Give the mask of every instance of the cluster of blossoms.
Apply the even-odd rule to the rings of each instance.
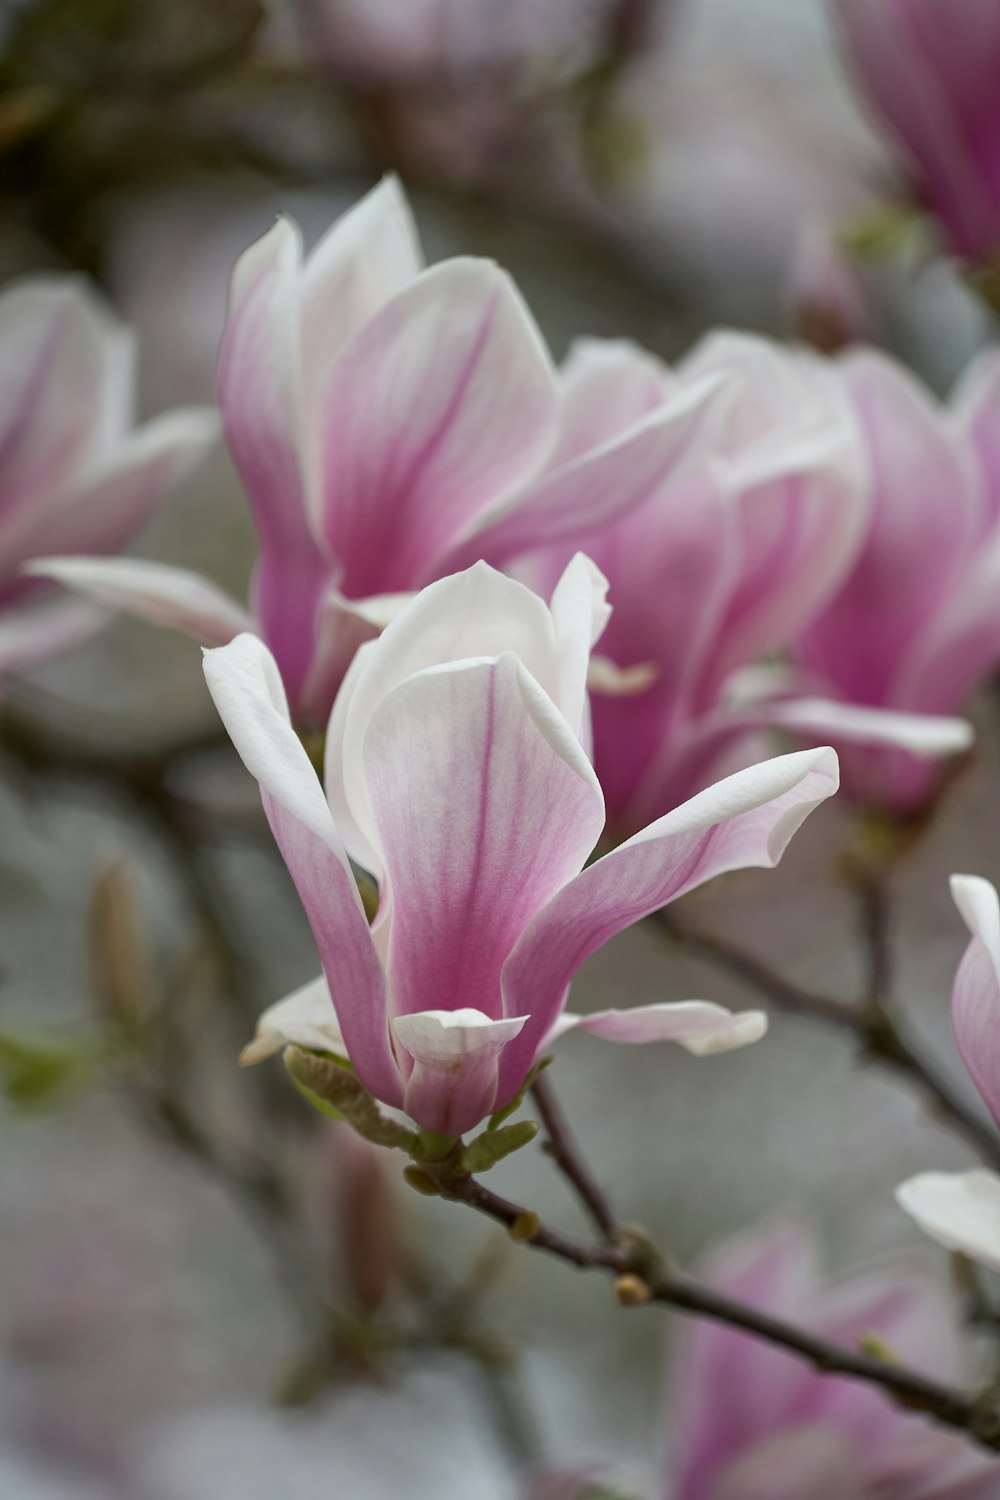
[[[562,1010],[574,970],[613,934],[725,869],[774,863],[805,815],[837,787],[837,755],[809,748],[753,765],[766,731],[840,750],[848,794],[864,807],[908,815],[923,811],[940,787],[935,758],[966,749],[972,731],[952,714],[1000,657],[1000,474],[993,425],[1000,416],[1000,362],[987,355],[947,411],[883,356],[863,351],[834,360],[737,333],[711,335],[674,369],[628,343],[584,341],[558,369],[512,281],[491,262],[461,257],[427,268],[402,190],[388,179],[336,223],[306,259],[294,226],[283,220],[238,261],[218,368],[223,431],[251,505],[260,548],[247,609],[195,574],[146,561],[79,555],[123,539],[121,519],[31,563],[17,588],[61,580],[97,601],[191,633],[209,647],[205,674],[230,735],[260,783],[268,816],[314,929],[325,978],[266,1014],[251,1058],[291,1041],[346,1058],[367,1090],[432,1132],[459,1135],[513,1100],[549,1044],[572,1024],[622,1042],[670,1038],[705,1053],[761,1036],[765,1018],[695,1001],[573,1018]],[[201,415],[164,419],[174,444],[126,507],[132,525],[206,424]],[[323,786],[296,730],[325,734]],[[355,879],[360,869],[377,885],[377,908],[370,924]],[[50,524],[32,535],[36,555],[67,534]],[[38,332],[37,380],[51,355]],[[31,288],[8,294],[34,309]]]
[[[251,774],[315,936],[322,976],[266,1011],[243,1058],[255,1062],[290,1045],[341,1065],[368,1098],[409,1116],[423,1136],[455,1140],[516,1102],[555,1040],[574,1027],[622,1044],[669,1040],[705,1056],[763,1037],[766,1016],[691,999],[581,1015],[565,1009],[574,973],[612,936],[724,871],[774,865],[807,815],[838,789],[858,808],[897,820],[926,816],[973,739],[961,710],[1000,657],[1000,354],[985,353],[945,406],[884,355],[862,349],[833,359],[731,331],[709,336],[673,368],[629,343],[585,340],[557,367],[516,287],[492,262],[460,257],[427,268],[402,189],[389,178],[344,216],[306,257],[294,225],[283,219],[238,261],[218,368],[222,433],[249,500],[260,549],[245,606],[199,575],[117,553],[217,429],[213,413],[179,412],[132,431],[130,342],[74,283],[24,283],[0,299],[0,570],[0,671],[20,671],[62,650],[115,608],[187,633],[206,645],[205,676],[224,725]],[[679,1500],[844,1496],[989,1496],[982,1461],[853,1387],[824,1380],[740,1334],[700,1328],[683,1356],[671,1492]],[[947,1337],[922,1288],[881,1281],[820,1297],[802,1241],[782,1233],[716,1267],[714,1281],[757,1306],[795,1315],[849,1344],[869,1331],[939,1367]],[[974,1080],[1000,1122],[1000,902],[987,882],[962,877],[954,893],[974,936],[955,986],[955,1033]],[[957,1179],[922,1176],[899,1190],[902,1204],[937,1238],[1000,1269],[1000,1181],[980,1171]],[[57,583],[86,596],[83,604],[52,597]],[[788,753],[759,758],[777,734]]]

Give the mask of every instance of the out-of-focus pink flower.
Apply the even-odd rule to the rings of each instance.
[[[644,499],[698,445],[718,381],[691,382],[606,438],[575,433],[567,452],[565,395],[538,330],[510,279],[491,262],[461,257],[424,270],[416,232],[399,185],[389,178],[336,223],[304,264],[295,226],[283,219],[241,258],[234,273],[229,318],[220,356],[219,389],[227,440],[250,500],[261,545],[252,597],[252,620],[203,579],[162,565],[49,560],[45,571],[97,599],[184,630],[215,646],[245,627],[259,630],[278,662],[297,719],[322,726],[353,651],[391,617],[404,595],[481,557],[497,563],[565,537],[575,542]]]
[[[785,681],[750,682],[743,670],[767,652],[788,643],[830,595],[849,566],[864,531],[866,498],[849,411],[824,362],[752,336],[726,333],[710,336],[673,373],[628,344],[590,342],[577,346],[564,370],[571,434],[607,434],[656,407],[666,391],[725,372],[726,382],[710,447],[684,474],[670,478],[646,502],[596,535],[587,546],[610,581],[613,612],[593,675],[595,761],[614,824],[629,831],[658,816],[743,758],[749,740],[775,719],[826,735],[828,721],[842,728],[843,712],[836,703],[774,701]],[[609,659],[618,672],[608,681],[602,667]],[[875,732],[863,714],[857,733]],[[566,555],[557,553],[546,565],[553,571]]]
[[[214,416],[206,410],[179,410],[137,429],[133,424],[133,341],[130,333],[80,280],[52,276],[27,279],[11,285],[0,296],[0,674],[23,671],[65,651],[101,623],[102,615],[90,606],[51,600],[52,590],[21,569],[42,552],[107,552],[119,549],[146,520],[172,482],[199,456],[218,427]]]
[[[941,408],[920,384],[886,357],[870,350],[846,356],[840,366],[844,388],[853,406],[867,458],[873,496],[867,533],[854,566],[836,596],[801,636],[797,656],[818,689],[849,703],[922,715],[949,715],[960,709],[974,688],[1000,661],[1000,448],[996,435],[1000,414],[1000,355],[991,351],[970,371],[951,409]],[[934,792],[938,778],[934,763],[900,751],[843,747],[844,791],[866,804],[904,814],[918,811]],[[952,751],[963,747],[957,727]]]
[[[723,1325],[693,1322],[685,1327],[675,1356],[665,1416],[671,1474],[661,1493],[670,1500],[850,1500],[990,1500],[1000,1481],[1000,1466],[960,1439],[904,1414],[876,1389],[819,1372],[784,1352]],[[718,1289],[755,1307],[803,1325],[845,1347],[854,1347],[865,1334],[876,1335],[910,1365],[952,1373],[958,1362],[957,1335],[945,1302],[934,1286],[908,1274],[871,1274],[832,1290],[822,1289],[810,1240],[800,1229],[784,1227],[728,1250],[708,1269],[707,1277]]]
[[[580,964],[615,933],[724,869],[774,863],[805,816],[837,788],[836,757],[822,749],[768,761],[706,791],[584,869],[604,826],[604,799],[585,750],[588,722],[586,680],[591,646],[606,622],[605,581],[581,555],[566,570],[547,609],[538,595],[482,564],[427,587],[353,662],[330,718],[324,792],[289,722],[279,673],[264,644],[248,635],[205,657],[209,687],[237,749],[262,786],[265,810],[313,926],[326,977],[266,1016],[250,1057],[274,1051],[286,1040],[347,1055],[367,1089],[429,1130],[459,1134],[514,1097],[541,1051],[572,1026],[624,1043],[674,1039],[699,1054],[744,1044],[762,1035],[765,1018],[695,1001],[573,1017],[563,1010],[570,981]],[[348,859],[372,873],[379,886],[379,909],[370,930]]]
[[[956,974],[952,999],[952,1024],[958,1048],[969,1072],[995,1120],[1000,1124],[1000,900],[993,885],[981,877],[954,875],[951,880],[952,895],[972,936]],[[898,1201],[926,1233],[946,1246],[1000,1271],[1000,1175],[984,1169],[957,1174],[929,1172],[914,1177],[897,1189]]]
[[[1000,12],[994,4],[970,0],[831,0],[850,62],[874,110],[905,153],[914,172],[921,197],[941,222],[951,246],[962,257],[985,262],[1000,254],[1000,98],[996,83],[1000,68]]]

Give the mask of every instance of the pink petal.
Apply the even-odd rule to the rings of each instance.
[[[525,1018],[492,1019],[478,1010],[466,1008],[453,1011],[436,1010],[397,1016],[393,1024],[393,1034],[412,1060],[412,1069],[404,1091],[404,1109],[423,1129],[457,1136],[475,1126],[495,1109],[499,1054],[523,1027]]]
[[[571,978],[586,958],[621,930],[716,875],[732,869],[776,864],[791,838],[808,814],[837,789],[837,760],[833,750],[821,749],[779,757],[743,771],[707,789],[584,870],[549,901],[530,925],[504,967],[503,982],[506,1013],[531,1015],[531,1020],[504,1057],[503,1068],[526,1071],[561,1010]],[[501,1094],[514,1091],[511,1079],[501,1077]]]
[[[708,432],[713,431],[713,402],[726,394],[718,376],[681,386],[648,416],[593,448],[527,482],[517,494],[479,522],[446,559],[448,569],[466,565],[482,555],[499,567],[521,555],[564,541],[586,546],[588,539],[650,498],[666,482],[702,453]]]
[[[954,247],[961,255],[985,259],[1000,244],[1000,210],[997,203],[995,140],[995,81],[1000,62],[1000,21],[992,7],[969,2],[957,8],[920,3],[875,6],[868,0],[835,0],[835,9],[850,59],[871,103],[916,168],[921,195],[943,222]]]
[[[364,740],[364,768],[379,841],[384,850],[391,919],[387,964],[394,1016],[432,1009],[463,1010],[470,1004],[492,1019],[526,1014],[518,1005],[503,1006],[500,967],[535,913],[583,865],[603,827],[603,802],[594,774],[578,742],[549,699],[516,658],[508,653],[493,662],[460,663],[429,669],[401,683],[377,707]]]
[[[664,1412],[677,1482],[670,1492],[678,1500],[700,1500],[721,1469],[788,1425],[802,1392],[820,1377],[779,1350],[728,1327],[704,1322],[693,1322],[683,1327],[673,1361]],[[764,1234],[751,1233],[728,1246],[699,1269],[703,1279],[725,1294],[776,1316],[802,1321],[807,1316],[818,1278],[813,1240],[795,1224],[781,1224]]]
[[[322,422],[327,383],[333,365],[350,339],[396,294],[409,285],[424,267],[418,234],[403,190],[396,176],[387,176],[333,224],[307,257],[302,278],[301,349],[304,394],[310,431]],[[318,468],[309,492],[314,501],[320,492]],[[314,458],[319,461],[319,443]]]
[[[261,543],[254,583],[254,608],[263,633],[279,661],[290,695],[297,700],[313,654],[316,615],[331,572],[311,533],[307,512],[308,460],[301,383],[300,325],[302,293],[301,247],[297,229],[284,218],[240,258],[233,275],[229,315],[220,350],[218,373],[219,398],[228,445],[248,495]]]
[[[325,783],[332,808],[351,855],[377,878],[382,864],[364,776],[365,755],[364,738],[373,713],[388,693],[415,673],[450,662],[514,653],[558,707],[566,699],[564,716],[580,719],[585,680],[587,648],[602,606],[595,604],[596,575],[584,559],[570,565],[565,589],[556,602],[557,619],[530,589],[482,564],[428,586],[388,625],[376,643],[362,647],[347,674],[332,713],[327,737]]]
[[[69,484],[84,479],[131,423],[134,346],[131,334],[91,292],[83,280],[40,276],[14,283],[0,297],[0,510],[7,520],[28,504],[36,511]]]
[[[265,812],[301,898],[315,936],[349,1056],[365,1086],[388,1104],[401,1104],[400,1084],[390,1052],[386,1028],[384,979],[353,876],[319,782],[302,745],[291,726],[281,679],[274,659],[260,640],[244,633],[228,645],[205,653],[204,667],[209,689],[240,757],[260,783]]]
[[[972,1078],[995,1119],[1000,1124],[1000,903],[995,889],[987,880],[972,876],[956,875],[951,878],[952,896],[972,936],[956,974],[952,997],[952,1025],[959,1051]]]
[[[574,342],[559,373],[560,399],[559,437],[549,463],[552,468],[579,457],[612,440],[654,412],[662,404],[675,382],[661,361],[628,340],[583,338]]]
[[[925,390],[886,357],[870,351],[850,356],[843,364],[844,375],[864,433],[873,484],[871,520],[860,557],[838,595],[802,639],[802,660],[836,687],[838,696],[861,703],[902,705],[895,695],[896,678],[953,593],[961,588],[980,532],[983,502],[981,488],[970,451],[944,412],[935,407]]]
[[[40,553],[113,552],[123,545],[145,522],[172,486],[200,459],[218,431],[214,414],[206,408],[172,412],[123,438],[80,488],[60,494],[57,504],[22,509],[0,529],[0,569],[9,572]]]
[[[241,632],[254,630],[252,619],[210,581],[193,572],[160,563],[122,558],[48,557],[28,565],[30,575],[52,579],[107,607],[118,609],[161,626],[183,632],[208,645],[224,645]]]
[[[489,262],[458,258],[431,269],[391,300],[355,337],[333,369],[324,394],[322,523],[327,545],[344,569],[340,585],[352,597],[409,589],[437,574],[445,551],[500,497],[520,483],[537,467],[553,437],[556,398],[553,372],[540,335],[511,281]]]
[[[749,1010],[735,1014],[712,1002],[687,1001],[683,1002],[665,1002],[623,1010],[614,1009],[583,1015],[563,1012],[543,1046],[547,1046],[570,1030],[585,1030],[612,1042],[640,1045],[652,1042],[675,1041],[699,1057],[743,1047],[762,1038],[767,1031],[768,1019],[764,1012]]]

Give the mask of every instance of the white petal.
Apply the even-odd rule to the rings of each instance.
[[[328,983],[323,975],[304,985],[263,1012],[258,1021],[254,1038],[240,1053],[240,1064],[244,1066],[260,1062],[288,1045],[346,1056],[346,1049],[334,1009]]]
[[[564,1013],[545,1045],[572,1029],[583,1029],[612,1042],[641,1045],[650,1042],[674,1041],[696,1056],[706,1056],[736,1049],[760,1040],[767,1032],[768,1018],[763,1011],[751,1010],[734,1013],[713,1002],[693,1000],[681,1002],[666,1002],[627,1009],[612,1009],[587,1015]]]
[[[159,563],[124,558],[50,557],[36,560],[24,570],[29,573],[55,580],[95,601],[165,627],[181,631],[210,646],[223,645],[242,632],[255,630],[251,617],[210,581],[191,571]]]
[[[987,1170],[979,1169],[957,1174],[931,1172],[918,1175],[901,1185],[896,1191],[897,1201],[925,1233],[948,1249],[960,1252],[1000,1272],[1000,1176]]]
[[[829,738],[846,742],[898,748],[927,757],[942,757],[962,752],[972,745],[975,735],[973,726],[965,720],[942,715],[908,713],[841,702],[836,700],[815,698],[783,700],[767,706],[760,719],[812,737]]]

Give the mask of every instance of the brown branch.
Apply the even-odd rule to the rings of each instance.
[[[425,1168],[444,1199],[466,1205],[498,1223],[531,1247],[582,1270],[602,1271],[616,1277],[620,1299],[626,1306],[654,1303],[732,1327],[784,1349],[825,1372],[877,1386],[904,1408],[924,1412],[944,1425],[964,1431],[984,1447],[1000,1453],[1000,1404],[989,1393],[977,1394],[950,1387],[907,1368],[838,1346],[815,1334],[727,1296],[665,1265],[655,1248],[641,1236],[622,1230],[616,1244],[582,1245],[544,1226],[530,1210],[492,1192],[476,1179],[439,1164]]]
[[[785,1013],[815,1019],[854,1038],[864,1059],[874,1061],[894,1072],[923,1094],[935,1115],[951,1126],[993,1168],[1000,1171],[1000,1138],[908,1034],[904,1023],[890,1013],[883,996],[873,991],[861,1005],[853,1005],[800,987],[725,939],[690,926],[668,911],[659,911],[649,918],[669,939],[691,953],[705,958],[757,992],[764,1000]],[[872,950],[869,979],[885,983],[886,948],[883,930],[872,925],[868,931]]]
[[[560,1106],[548,1081],[542,1072],[530,1088],[546,1134],[544,1147],[567,1179],[602,1239],[611,1243],[617,1238],[620,1228],[617,1217],[608,1197],[591,1173],[569,1130]]]

